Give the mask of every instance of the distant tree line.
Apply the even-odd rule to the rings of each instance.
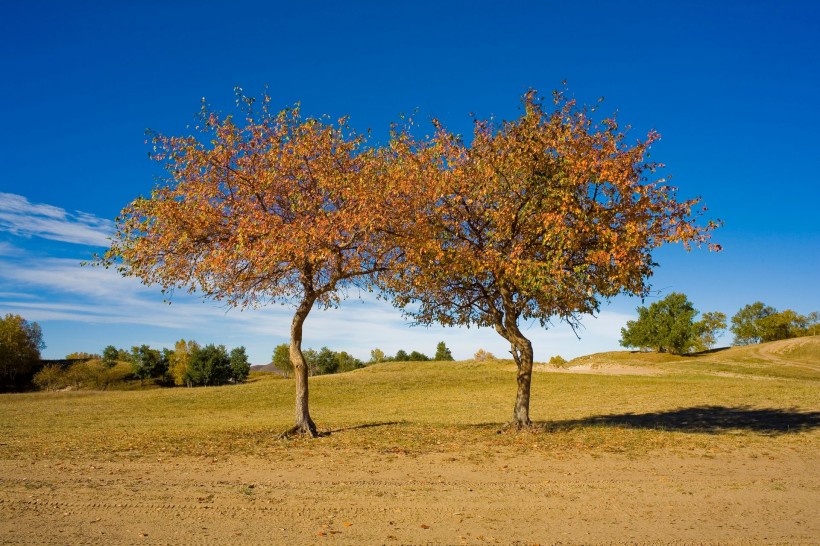
[[[816,311],[812,312],[807,315],[801,315],[790,309],[778,311],[774,308],[759,301],[742,307],[731,319],[731,330],[734,335],[734,345],[745,345],[820,334],[820,314]]]
[[[403,361],[418,362],[434,360],[435,361],[451,361],[455,360],[443,341],[438,343],[434,359],[416,350],[409,353],[403,350],[398,350],[395,356],[388,356],[380,348],[372,349],[370,361],[366,362],[352,356],[344,351],[334,351],[324,346],[320,350],[308,349],[302,351],[310,376],[340,373],[362,368],[368,365],[385,362]],[[293,373],[293,364],[290,359],[289,344],[283,343],[274,348],[271,363],[288,377]]]
[[[85,353],[71,353],[66,359],[67,364],[47,364],[35,374],[32,380],[36,387],[45,390],[55,390],[69,387],[105,390],[112,385],[138,379],[142,386],[147,382],[168,386],[174,385],[199,386],[220,385],[228,383],[241,383],[247,379],[250,368],[245,348],[240,346],[229,352],[224,345],[209,344],[203,347],[194,341],[183,340],[177,342],[174,349],[154,349],[145,344],[132,347],[131,351],[116,348],[112,345],[106,346],[101,355]]]
[[[726,314],[719,312],[708,312],[703,314],[699,320],[695,320],[699,312],[684,294],[673,293],[647,307],[637,307],[638,319],[627,322],[626,327],[622,328],[620,344],[625,347],[633,347],[643,350],[653,350],[675,354],[684,354],[704,351],[712,348],[727,327]],[[734,345],[745,345],[811,335],[820,334],[820,318],[815,311],[804,317],[791,310],[779,311],[760,302],[744,306],[732,317],[730,330],[734,335]]]

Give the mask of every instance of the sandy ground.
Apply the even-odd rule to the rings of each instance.
[[[0,543],[22,544],[512,544],[820,544],[820,454],[795,452],[722,454],[716,457],[651,454],[636,460],[614,455],[557,459],[497,450],[467,457],[445,453],[411,456],[397,454],[297,451],[289,461],[236,458],[218,460],[198,458],[117,460],[109,462],[81,461],[0,461]]]

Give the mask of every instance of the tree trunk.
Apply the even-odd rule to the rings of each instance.
[[[292,320],[289,356],[293,365],[295,382],[295,426],[288,433],[295,433],[307,435],[314,437],[318,436],[317,428],[310,416],[309,410],[308,367],[301,350],[303,324],[314,303],[313,298],[306,297],[300,304]]]
[[[511,425],[518,429],[530,427],[532,423],[529,417],[529,408],[533,361],[533,351],[531,342],[521,333],[517,323],[520,312],[515,304],[512,292],[503,286],[499,286],[499,290],[503,306],[503,313],[496,309],[494,313],[495,330],[511,344],[511,353],[517,365],[517,392]]]
[[[533,362],[533,353],[531,341],[520,335],[512,344],[511,350],[517,365],[517,392],[512,421],[512,425],[519,429],[531,426],[531,421],[529,415],[529,409]]]

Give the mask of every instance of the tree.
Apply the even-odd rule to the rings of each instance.
[[[453,361],[454,359],[450,350],[446,346],[445,342],[442,341],[437,344],[436,351],[434,358],[435,361]]]
[[[374,348],[370,353],[371,357],[369,363],[378,363],[386,361],[386,355],[382,350],[378,348]]]
[[[762,336],[760,321],[766,317],[776,313],[776,309],[759,301],[748,305],[740,309],[731,319],[732,326],[730,328],[735,337],[734,342],[735,345],[744,345],[753,344],[761,342]]]
[[[364,139],[348,130],[345,118],[332,126],[326,119],[303,119],[298,108],[272,113],[267,95],[258,107],[238,90],[237,104],[243,107],[244,122],[237,123],[232,116],[221,117],[203,105],[200,125],[201,139],[195,135],[182,137],[153,136],[154,158],[164,163],[170,177],[147,198],[137,198],[121,212],[110,250],[96,263],[107,266],[116,265],[123,275],[140,277],[146,284],[158,284],[165,290],[184,288],[237,307],[259,306],[274,301],[294,304],[289,349],[295,377],[295,425],[291,431],[316,436],[318,432],[309,412],[308,369],[301,348],[305,320],[315,305],[324,308],[340,304],[344,287],[356,283],[365,285],[370,274],[386,267],[391,253],[384,230],[376,229],[389,211],[383,204],[374,153],[363,149]]]
[[[168,369],[167,363],[163,360],[161,352],[151,348],[147,345],[143,344],[144,345],[132,347],[131,356],[131,365],[134,376],[140,379],[142,385],[146,379],[164,376]]]
[[[48,391],[60,389],[66,387],[66,375],[59,365],[50,364],[45,366],[34,375],[32,381],[39,389]]]
[[[410,360],[409,356],[406,351],[402,350],[398,350],[396,354],[393,358],[394,361],[408,361]]]
[[[117,348],[111,345],[104,347],[102,354],[102,359],[103,363],[110,367],[114,366],[118,360],[119,352]]]
[[[342,351],[335,354],[338,363],[337,372],[345,372],[359,369],[364,367],[364,363],[360,360],[356,358],[344,351]]]
[[[196,349],[191,353],[188,374],[191,382],[195,385],[220,385],[228,382],[231,376],[231,361],[227,351],[224,345],[219,345],[209,344],[201,348]]]
[[[101,359],[101,356],[97,354],[93,354],[85,352],[72,352],[74,353],[67,354],[65,358],[67,360],[90,360],[97,359],[97,360]]]
[[[659,352],[666,352],[674,354],[685,354],[695,350],[704,350],[715,343],[717,333],[721,328],[725,328],[725,315],[718,312],[705,314],[702,320],[695,323],[694,317],[699,313],[684,294],[673,292],[663,299],[646,307],[637,307],[639,318],[633,321],[628,321],[626,327],[621,329],[621,337],[620,344],[625,347],[635,347],[643,349],[653,349]]]
[[[481,362],[491,360],[495,360],[496,357],[490,352],[486,351],[483,349],[479,348],[474,355],[474,360]]]
[[[326,347],[322,347],[319,351],[316,358],[316,371],[317,375],[332,374],[336,373],[339,369],[340,363],[337,355],[338,354]]]
[[[759,301],[748,305],[740,309],[731,319],[732,324],[731,329],[735,337],[734,345],[745,345],[773,341],[806,335],[809,333],[809,326],[812,321],[812,316],[816,317],[816,312],[807,316],[803,316],[790,309],[780,312],[774,308]]]
[[[392,195],[404,196],[391,202],[394,212],[392,230],[401,234],[402,266],[380,277],[382,285],[409,317],[422,324],[469,325],[494,328],[510,345],[517,368],[517,392],[511,425],[522,428],[530,425],[529,408],[534,348],[519,327],[520,320],[537,320],[545,328],[555,319],[577,326],[582,315],[597,313],[601,300],[621,293],[647,295],[653,267],[652,251],[663,244],[678,241],[687,248],[707,243],[715,223],[697,226],[696,200],[677,201],[674,189],[663,182],[646,180],[660,165],[644,161],[650,145],[660,137],[652,131],[644,141],[629,145],[614,118],[594,125],[589,109],[578,107],[560,93],[554,94],[555,110],[548,112],[533,91],[524,96],[522,116],[511,122],[475,121],[473,141],[469,146],[434,120],[435,132],[431,139],[414,139],[409,128],[395,128],[386,155]]]
[[[418,362],[428,361],[430,360],[428,356],[418,351],[414,350],[407,357],[407,361]]]
[[[181,339],[175,343],[174,350],[170,356],[169,361],[169,373],[174,384],[179,386],[186,385],[191,386],[191,379],[189,374],[189,370],[192,354],[201,348],[197,342],[192,340],[186,341],[185,339]]]
[[[245,346],[241,346],[233,349],[230,353],[230,357],[231,379],[237,383],[244,382],[248,377],[250,370],[250,366],[246,352]]]
[[[290,358],[290,349],[288,344],[284,343],[275,347],[272,357],[271,363],[277,368],[282,371],[285,377],[289,377],[293,372],[294,368]]]
[[[29,377],[37,366],[40,358],[40,352],[45,346],[42,339],[42,332],[38,323],[27,321],[19,315],[8,314],[0,320],[0,387],[9,386],[21,378]]]
[[[701,351],[711,349],[717,343],[717,339],[725,331],[727,326],[726,322],[727,318],[725,314],[721,312],[708,312],[703,314],[701,320],[694,324],[698,335],[694,350]]]

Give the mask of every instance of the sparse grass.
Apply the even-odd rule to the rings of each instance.
[[[519,433],[502,429],[510,416],[515,393],[514,365],[510,361],[466,362],[383,363],[344,374],[311,378],[311,412],[320,429],[330,434],[318,439],[277,440],[276,435],[292,423],[293,381],[262,373],[252,374],[247,384],[234,386],[96,392],[88,391],[0,395],[0,457],[13,459],[56,458],[164,457],[179,454],[221,457],[233,454],[254,454],[286,459],[306,450],[367,450],[382,453],[411,455],[433,451],[458,452],[470,460],[485,460],[497,449],[532,451],[558,457],[614,452],[634,457],[658,449],[702,455],[744,447],[776,446],[804,450],[820,448],[820,415],[818,355],[820,340],[814,338],[799,348],[737,348],[689,358],[624,352],[589,356],[584,362],[655,367],[667,373],[654,376],[555,373],[536,373],[533,383],[531,417],[539,424],[533,430]],[[764,362],[747,362],[748,357],[762,358]]]

